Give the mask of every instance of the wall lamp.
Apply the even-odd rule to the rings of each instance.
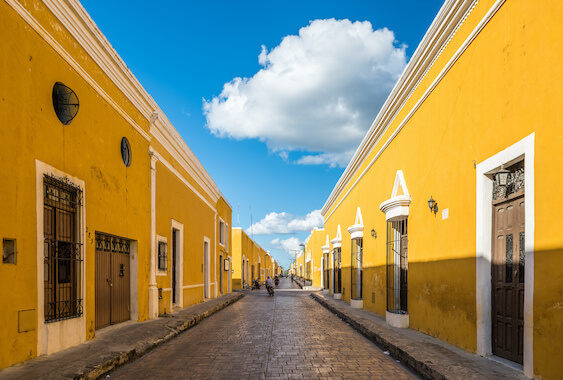
[[[371,236],[375,238],[377,238],[377,234],[375,230],[373,228],[371,231]]]
[[[428,201],[428,205],[432,213],[433,211],[436,214],[438,212],[438,208],[437,203],[433,198],[431,194],[431,198]]]
[[[501,168],[495,175],[497,182],[499,186],[507,186],[509,173],[510,173],[509,170],[505,169],[503,165],[504,164],[501,164]]]

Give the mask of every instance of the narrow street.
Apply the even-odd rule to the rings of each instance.
[[[417,378],[414,374],[400,364],[309,297],[309,292],[302,291],[288,278],[283,277],[274,297],[268,296],[265,289],[250,292],[242,300],[210,317],[188,331],[133,363],[109,375],[110,379],[138,379],[203,378],[232,379],[251,378],[286,379],[338,378],[357,379],[402,379]]]

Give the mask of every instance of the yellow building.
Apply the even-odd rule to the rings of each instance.
[[[272,273],[272,260],[270,254],[254,241],[238,226],[232,229],[232,260],[233,264],[232,285],[234,290],[249,287],[254,279],[259,279],[262,283],[267,277],[268,273]]]
[[[563,210],[563,201],[556,196],[562,181],[557,174],[563,168],[561,110],[563,95],[560,85],[563,45],[562,2],[553,0],[534,2],[518,0],[446,1],[324,206],[325,230],[330,238],[330,292],[344,300],[386,317],[389,324],[418,330],[480,355],[503,357],[520,366],[526,375],[544,378],[560,378],[563,368],[559,353],[563,351],[563,236],[556,210]]]
[[[94,338],[98,329],[127,320],[141,321],[229,292],[230,236],[231,208],[211,178],[154,101],[131,73],[82,7],[78,2],[57,0],[47,2],[10,0],[0,2],[1,65],[0,112],[4,119],[0,131],[2,165],[0,171],[3,206],[0,212],[3,258],[0,268],[0,337],[0,369],[39,355],[52,353]]]
[[[323,287],[324,289],[325,281],[323,274],[323,270],[325,263],[323,255],[322,247],[325,243],[325,237],[326,235],[324,229],[315,227],[305,241],[304,270],[305,275],[304,276],[307,281],[309,281],[311,286],[316,287]]]

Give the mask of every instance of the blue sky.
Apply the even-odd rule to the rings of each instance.
[[[312,227],[322,222],[318,214],[343,171],[349,158],[370,126],[380,107],[442,5],[442,0],[414,1],[353,1],[175,1],[83,0],[82,4],[140,82],[153,97],[212,177],[233,208],[233,226],[237,226],[237,214],[240,207],[240,227],[249,229],[251,205],[254,239],[271,253],[282,266],[288,267],[292,256],[289,252],[305,239]]]

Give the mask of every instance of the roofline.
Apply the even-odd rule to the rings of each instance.
[[[476,5],[479,0],[446,0],[421,41],[410,60],[375,119],[325,203],[321,212],[326,221],[338,206],[327,216],[337,200],[353,178],[397,116],[439,56]]]

